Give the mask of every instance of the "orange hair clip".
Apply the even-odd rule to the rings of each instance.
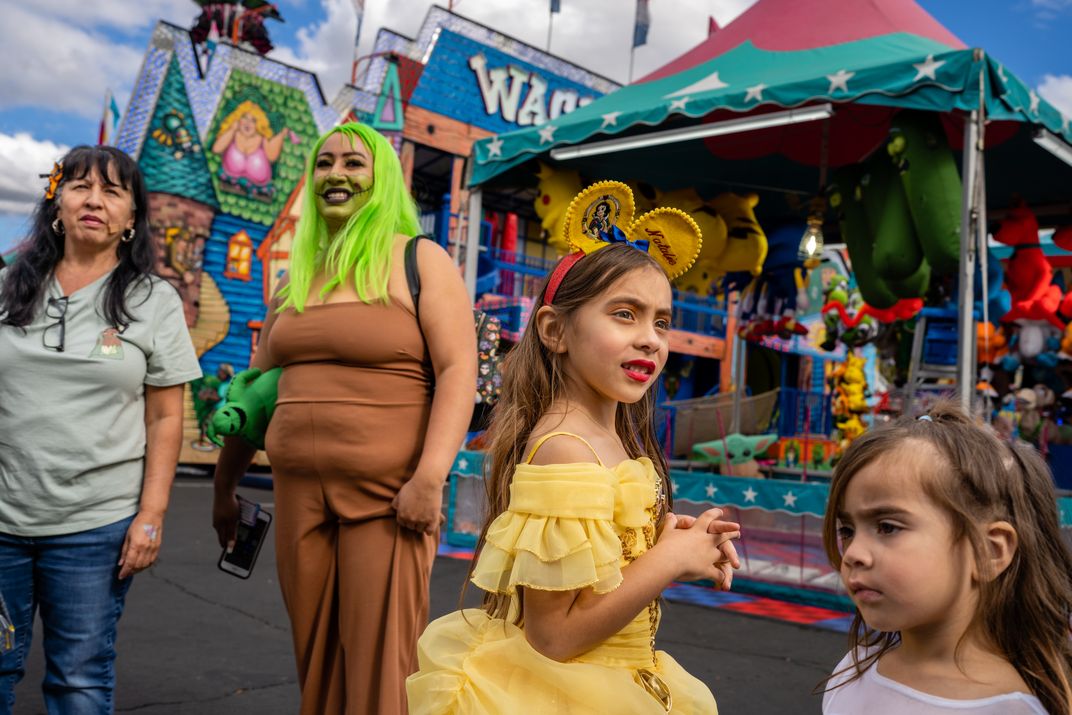
[[[59,185],[63,176],[63,167],[59,162],[55,162],[51,173],[47,176],[49,183],[45,193],[45,199],[50,200],[54,199]]]

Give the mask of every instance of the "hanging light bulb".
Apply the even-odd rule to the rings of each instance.
[[[808,216],[806,229],[802,237],[798,250],[798,258],[809,268],[815,267],[819,263],[824,244],[824,238],[822,230],[822,215],[818,213],[813,213]]]

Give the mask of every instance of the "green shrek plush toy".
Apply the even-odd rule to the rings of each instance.
[[[223,437],[237,435],[259,449],[263,449],[266,431],[275,408],[278,392],[278,382],[283,369],[277,367],[263,373],[257,368],[250,368],[235,375],[227,392],[224,404],[211,416],[206,431],[206,436],[219,446],[223,447]]]

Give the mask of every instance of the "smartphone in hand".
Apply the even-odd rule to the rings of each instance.
[[[244,579],[250,576],[273,516],[258,505],[238,495],[240,514],[234,548],[229,553],[225,548],[219,559],[218,568],[225,572]]]

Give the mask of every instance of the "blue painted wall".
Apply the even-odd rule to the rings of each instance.
[[[549,101],[555,89],[573,90],[582,98],[598,98],[601,93],[523,61],[515,57],[443,28],[432,53],[410,100],[410,104],[498,133],[519,129],[519,124],[505,121],[499,113],[492,115],[487,114],[476,73],[469,67],[469,57],[479,54],[485,55],[488,69],[513,66],[538,74],[548,85],[545,101]],[[522,106],[530,88],[528,84],[521,90],[518,108]]]
[[[227,214],[217,214],[213,222],[210,236],[205,245],[203,270],[209,273],[216,282],[228,305],[230,312],[230,329],[225,339],[205,353],[200,360],[203,372],[212,375],[221,363],[230,363],[237,372],[249,366],[252,330],[247,326],[250,320],[263,320],[266,308],[263,300],[263,266],[254,255],[252,265],[251,280],[246,281],[224,277],[228,244],[231,236],[242,230],[246,231],[253,243],[254,252],[258,248],[268,231],[269,227]]]

